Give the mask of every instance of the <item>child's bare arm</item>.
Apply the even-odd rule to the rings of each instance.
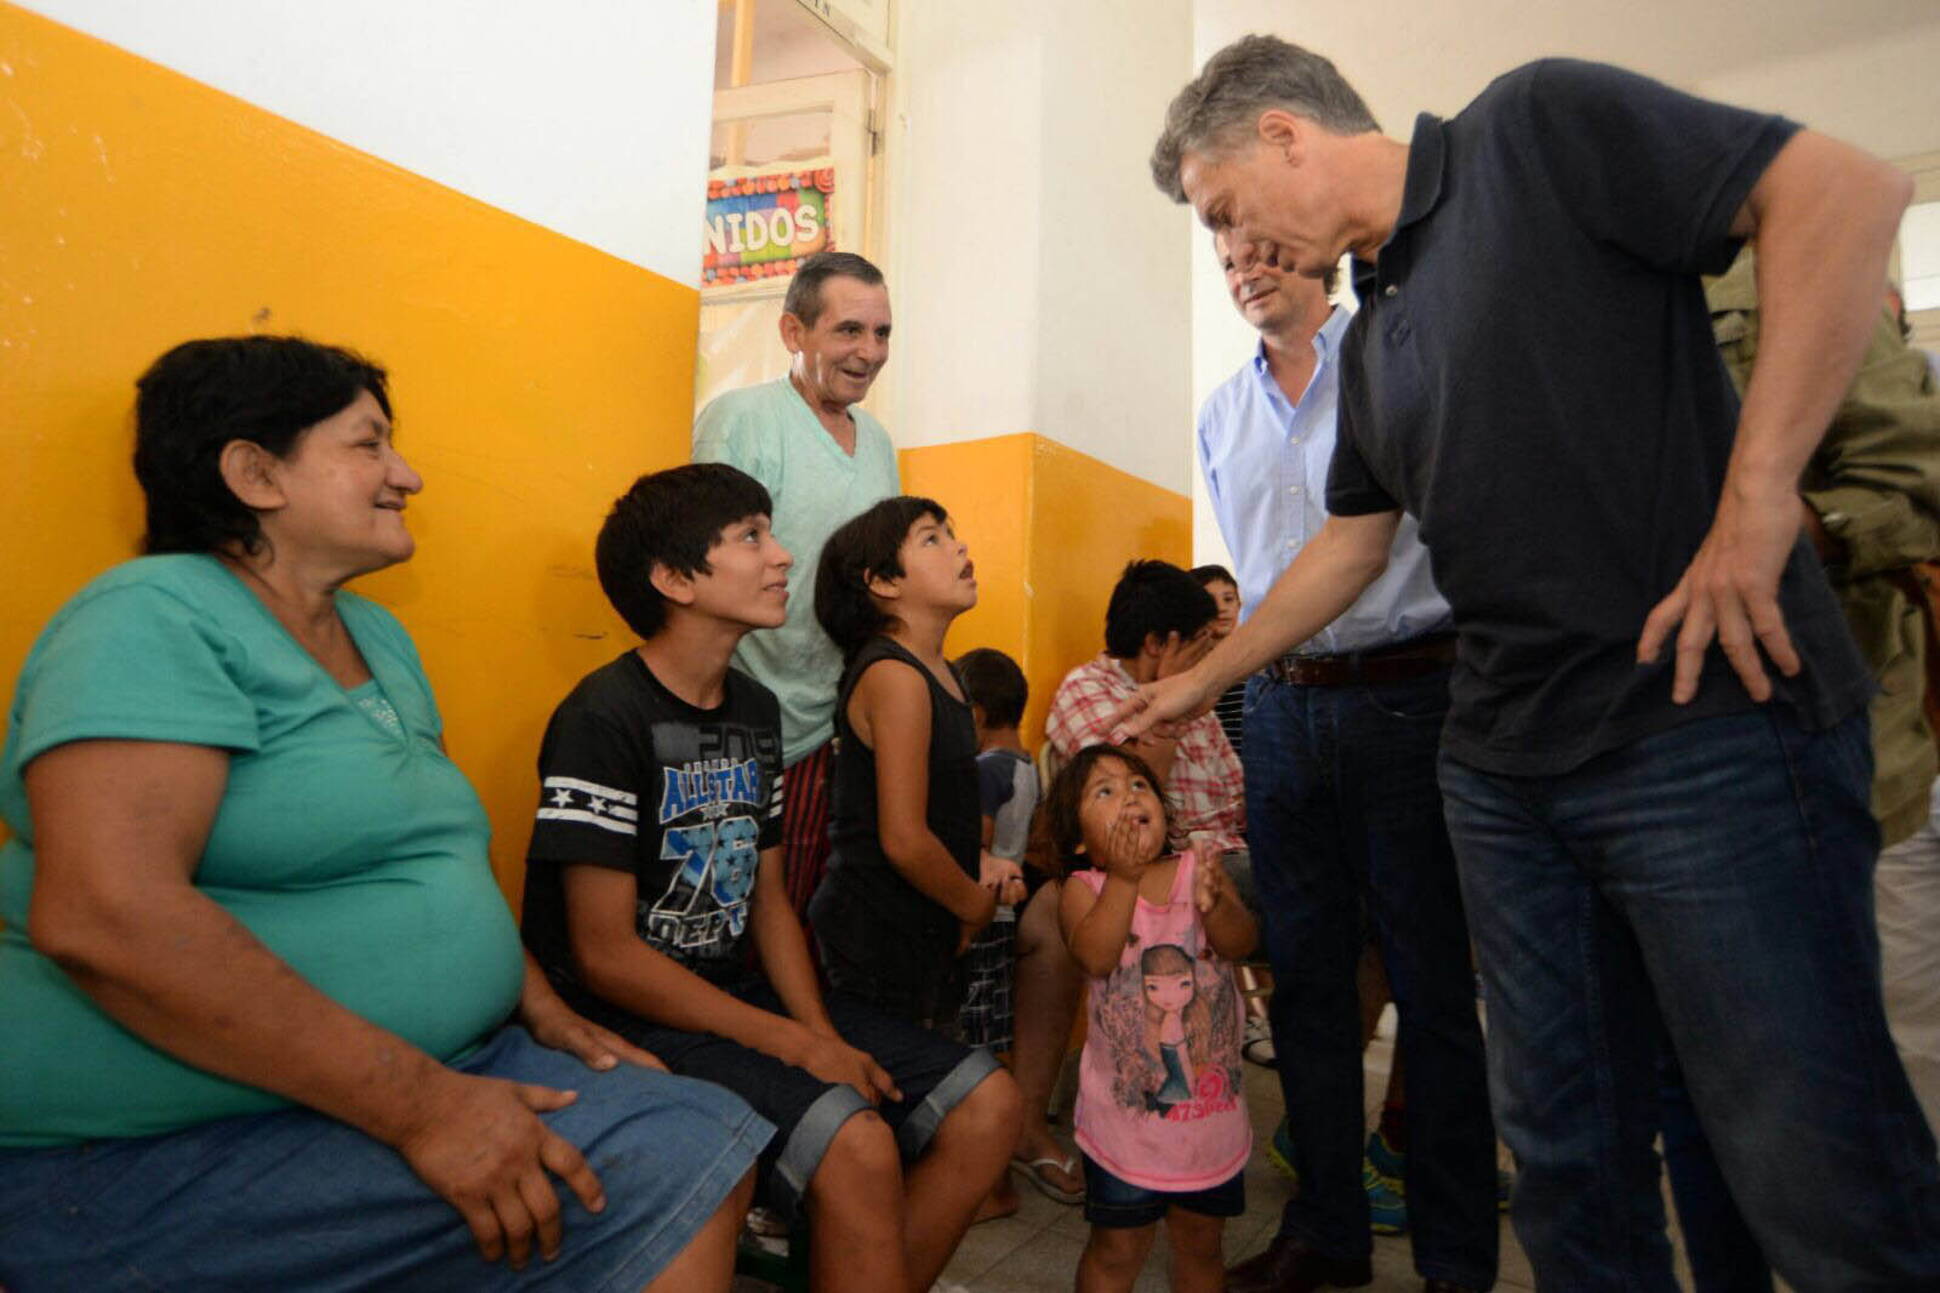
[[[1101,890],[1095,896],[1088,885],[1068,883],[1062,886],[1060,918],[1068,947],[1085,971],[1094,977],[1104,977],[1118,966],[1137,902],[1140,879],[1152,860],[1137,858],[1139,825],[1122,810],[1110,828],[1108,839],[1094,860],[1107,876]]]
[[[1060,927],[1071,954],[1089,977],[1106,977],[1118,966],[1129,931],[1137,897],[1137,883],[1108,875],[1101,890],[1095,893],[1087,883],[1068,881],[1061,886],[1059,914]]]
[[[927,681],[911,667],[890,659],[870,667],[859,679],[849,701],[850,723],[874,751],[877,777],[878,837],[886,858],[913,887],[949,911],[966,927],[982,928],[994,917],[995,897],[964,872],[927,824],[928,756],[931,728],[931,709]]]
[[[1220,854],[1212,853],[1202,856],[1195,878],[1195,900],[1212,950],[1225,960],[1236,961],[1251,955],[1257,946],[1258,932],[1256,919],[1240,900]]]

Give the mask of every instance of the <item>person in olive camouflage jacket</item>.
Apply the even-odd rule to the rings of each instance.
[[[1802,512],[1859,645],[1881,688],[1869,708],[1876,765],[1871,804],[1887,847],[1909,838],[1928,817],[1928,790],[1940,768],[1934,735],[1923,712],[1926,672],[1924,603],[1910,570],[1918,562],[1940,559],[1940,396],[1922,353],[1907,346],[1895,319],[1882,308],[1861,366],[1801,481]],[[1705,284],[1721,355],[1742,397],[1760,339],[1753,253],[1748,248],[1726,274]]]

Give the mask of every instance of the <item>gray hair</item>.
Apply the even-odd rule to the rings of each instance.
[[[1380,129],[1364,101],[1327,58],[1273,36],[1249,35],[1231,43],[1208,60],[1198,76],[1174,97],[1150,162],[1155,185],[1177,203],[1188,201],[1180,182],[1180,168],[1186,152],[1215,153],[1234,142],[1232,136],[1256,123],[1261,113],[1276,107],[1311,120],[1334,134],[1353,134]]]
[[[794,316],[805,326],[812,328],[822,313],[822,286],[829,278],[846,277],[855,279],[867,286],[882,286],[885,280],[879,268],[862,256],[848,252],[826,251],[813,254],[801,262],[790,281],[783,303],[783,312]]]

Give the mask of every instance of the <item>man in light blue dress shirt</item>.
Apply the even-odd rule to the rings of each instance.
[[[1405,1187],[1417,1268],[1423,1276],[1467,1288],[1488,1288],[1497,1270],[1494,1141],[1462,903],[1435,775],[1454,644],[1450,609],[1436,590],[1412,517],[1401,523],[1386,571],[1344,614],[1300,649],[1247,681],[1244,726],[1246,808],[1251,852],[1275,983],[1270,1018],[1299,1184],[1271,1248],[1230,1272],[1236,1293],[1364,1282],[1371,1248],[1369,1207],[1362,1180],[1362,1036],[1356,977],[1367,917],[1377,934],[1401,1019],[1399,1051],[1408,1076]],[[1233,555],[1246,612],[1251,610],[1325,520],[1324,490],[1336,435],[1337,348],[1350,314],[1328,303],[1333,284],[1256,262],[1240,270],[1215,240],[1234,305],[1263,338],[1257,354],[1205,401],[1195,445],[1218,524]]]

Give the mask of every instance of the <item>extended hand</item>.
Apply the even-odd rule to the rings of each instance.
[[[1769,700],[1771,687],[1758,652],[1760,647],[1785,676],[1795,676],[1802,666],[1787,632],[1777,600],[1778,582],[1799,534],[1800,516],[1796,496],[1788,490],[1775,497],[1746,497],[1727,480],[1712,527],[1676,588],[1649,613],[1638,643],[1638,661],[1653,664],[1672,627],[1683,624],[1677,638],[1672,700],[1681,705],[1694,697],[1705,653],[1715,636],[1753,700]]]
[[[1140,686],[1134,695],[1112,714],[1110,739],[1113,744],[1124,744],[1149,731],[1163,737],[1176,737],[1178,724],[1210,710],[1213,698],[1209,698],[1196,670],[1189,670]]]
[[[838,1037],[810,1032],[808,1041],[796,1060],[796,1066],[806,1070],[822,1081],[833,1084],[841,1083],[851,1085],[874,1106],[885,1098],[900,1101],[902,1096],[891,1078],[868,1053],[849,1045]]]
[[[509,1257],[513,1269],[524,1268],[536,1238],[542,1258],[556,1257],[562,1234],[561,1209],[549,1176],[561,1178],[591,1213],[603,1210],[606,1201],[598,1178],[573,1145],[551,1131],[537,1115],[570,1105],[576,1093],[535,1085],[447,1072],[434,1091],[426,1091],[422,1116],[391,1142],[419,1177],[461,1213],[486,1261]]]

